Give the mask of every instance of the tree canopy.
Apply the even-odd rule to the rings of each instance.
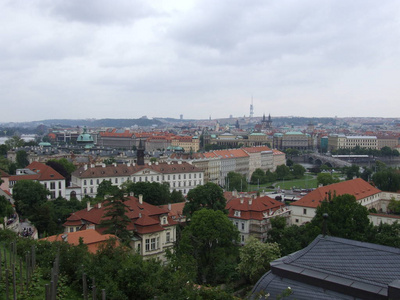
[[[227,174],[226,183],[226,189],[230,191],[236,190],[241,192],[243,191],[247,191],[247,188],[248,184],[245,176],[235,172],[230,172]]]
[[[389,168],[388,168],[381,171],[375,173],[372,177],[373,182],[375,183],[378,188],[384,191],[397,192],[400,188],[400,171],[395,169]]]
[[[260,279],[260,277],[270,269],[270,262],[280,257],[280,251],[279,247],[277,243],[264,243],[254,237],[250,237],[246,242],[246,243],[240,250],[240,262],[238,265],[238,270],[249,282],[254,283]]]
[[[346,194],[337,196],[322,202],[317,208],[315,217],[312,219],[311,224],[319,228],[321,233],[323,226],[323,214],[328,213],[327,228],[327,233],[334,236],[345,238],[362,240],[366,235],[370,229],[370,222],[368,216],[368,212],[367,208],[358,203],[353,195]]]
[[[222,211],[209,209],[204,208],[194,213],[188,226],[184,228],[180,241],[177,248],[178,255],[189,255],[193,257],[197,266],[197,278],[198,282],[215,283],[221,281],[226,277],[235,272],[238,247],[235,242],[238,240],[238,230]]]
[[[187,201],[185,205],[183,210],[183,214],[189,218],[195,212],[203,208],[206,208],[214,210],[220,210],[225,212],[226,200],[224,196],[222,188],[211,182],[209,182],[204,185],[197,186],[197,187],[189,191],[187,195]]]
[[[13,197],[15,201],[17,212],[25,217],[29,217],[35,214],[37,208],[47,201],[47,196],[49,195],[49,191],[40,183],[35,181],[25,180],[21,180],[16,182],[13,188]]]
[[[143,201],[153,205],[162,205],[166,204],[171,203],[171,196],[169,187],[169,183],[147,182],[135,182],[137,183],[130,182],[126,182],[125,187],[126,191],[129,193],[133,192],[136,197],[141,194],[143,197]]]
[[[317,176],[317,184],[320,185],[322,184],[324,186],[329,185],[340,181],[336,179],[330,174],[328,173],[319,173]]]

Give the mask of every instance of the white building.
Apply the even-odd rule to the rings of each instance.
[[[119,164],[107,165],[103,164],[93,165],[86,165],[72,173],[71,180],[71,184],[80,188],[80,198],[86,195],[92,197],[96,196],[98,185],[105,180],[109,180],[114,185],[119,187],[124,183],[128,181],[134,182],[148,182],[169,183],[171,193],[174,190],[181,191],[184,196],[192,189],[204,183],[204,172],[189,163],[179,161],[176,163],[158,163],[141,165],[131,164]]]

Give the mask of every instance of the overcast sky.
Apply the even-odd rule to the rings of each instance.
[[[150,118],[155,117],[192,118],[199,119],[248,116],[252,97],[255,115],[325,117],[371,116],[382,117],[400,117],[400,0],[375,1],[363,0],[241,0],[228,1],[204,0],[200,1],[138,0],[40,0],[36,1],[0,0],[0,122],[38,120],[60,118],[136,118],[146,115]]]

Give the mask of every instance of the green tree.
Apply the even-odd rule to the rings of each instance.
[[[312,242],[318,234],[322,233],[319,229],[314,226],[311,226],[310,223],[303,225],[299,226],[295,225],[287,226],[286,219],[283,217],[270,218],[271,222],[271,228],[268,232],[267,242],[272,243],[278,243],[282,256],[286,256],[292,253],[302,249]]]
[[[241,192],[243,191],[247,191],[247,185],[248,187],[247,181],[245,176],[235,172],[229,172],[227,175],[226,180],[227,184],[226,185],[226,189],[230,191],[236,190]]]
[[[354,178],[355,177],[359,177],[360,175],[359,166],[355,165],[351,165],[353,166],[346,168],[346,170],[345,172],[348,180],[350,180]]]
[[[302,165],[298,164],[294,164],[292,167],[292,171],[291,171],[293,176],[296,178],[301,178],[303,177],[305,172],[306,172],[306,170]]]
[[[216,183],[209,182],[204,185],[197,186],[197,187],[189,191],[187,195],[187,201],[183,209],[183,213],[188,219],[197,211],[203,208],[206,208],[214,210],[220,210],[226,212],[225,208],[226,204],[226,200],[224,196],[223,191]]]
[[[12,215],[14,211],[12,206],[10,202],[4,196],[0,195],[0,218],[4,218],[3,217]],[[1,184],[1,179],[0,181],[0,186]]]
[[[71,180],[71,175],[76,169],[76,168],[73,163],[69,161],[65,158],[60,158],[62,159],[53,159],[46,162],[46,166],[47,165],[51,167],[56,171],[66,178],[66,183],[68,187]]]
[[[184,202],[185,200],[185,199],[181,191],[178,191],[174,189],[171,193],[170,196],[170,202],[173,203],[177,203]]]
[[[28,156],[28,154],[23,150],[18,150],[16,154],[16,162],[19,168],[24,168],[29,165]]]
[[[287,159],[286,162],[286,166],[290,167],[293,166],[294,162],[290,159]]]
[[[362,172],[360,177],[364,180],[368,182],[371,178],[372,174],[372,169],[367,167],[364,167],[364,168],[363,172]]]
[[[182,236],[177,248],[178,255],[189,255],[195,258],[197,269],[197,281],[200,283],[207,283],[214,284],[218,282],[226,282],[233,273],[235,273],[236,261],[238,254],[238,247],[235,242],[239,237],[237,228],[233,224],[221,210],[203,209],[194,213],[188,226],[186,226],[182,233]]]
[[[275,173],[278,180],[287,179],[290,174],[290,168],[285,165],[281,165],[277,166]]]
[[[266,177],[266,181],[268,182],[272,182],[276,181],[277,177],[276,173],[274,172],[269,171],[271,170],[267,170],[265,175]]]
[[[96,198],[100,200],[103,200],[106,195],[112,195],[117,193],[119,189],[118,187],[112,184],[111,180],[103,180],[98,186],[97,191]]]
[[[327,173],[319,173],[317,176],[317,181],[318,185],[322,185],[321,184],[324,186],[332,184],[338,182],[338,180],[334,178],[331,174]]]
[[[23,139],[16,135],[14,135],[5,142],[5,144],[7,147],[9,149],[23,147],[25,143]]]
[[[1,144],[3,145],[0,145],[0,156],[4,156],[3,157],[7,155],[7,151],[9,150],[7,146],[5,144]]]
[[[264,243],[253,237],[250,237],[247,241],[245,245],[240,250],[240,262],[238,265],[238,270],[249,282],[254,283],[265,273],[270,269],[270,262],[280,257],[280,251],[279,247],[277,243]]]
[[[264,171],[259,168],[257,168],[253,173],[251,177],[251,184],[265,184],[267,182],[266,179],[266,175]]]
[[[113,157],[109,157],[111,158],[108,158],[103,161],[103,163],[107,165],[112,165],[110,164],[116,163],[116,159]]]
[[[38,209],[41,205],[47,201],[47,196],[49,195],[49,191],[41,184],[39,182],[26,180],[21,180],[16,182],[13,188],[13,197],[15,201],[15,205],[18,213],[25,217],[29,218],[36,213],[36,209]]]
[[[153,205],[162,205],[170,203],[170,191],[168,183],[148,182],[138,182],[134,183],[129,181],[125,186],[127,192],[129,193],[133,192],[135,196],[143,195],[143,201]]]
[[[389,168],[375,173],[372,177],[372,179],[376,186],[380,189],[384,191],[397,192],[400,188],[400,174],[399,170]]]
[[[388,206],[388,211],[393,214],[397,214],[396,215],[400,214],[400,201],[397,201],[393,198],[392,198],[389,203]]]
[[[105,209],[105,213],[102,218],[100,226],[106,228],[105,233],[113,234],[117,236],[126,243],[130,241],[131,233],[127,230],[127,226],[132,222],[126,214],[129,211],[127,205],[123,202],[127,201],[125,200],[123,191],[118,189],[111,198],[103,202]]]
[[[365,240],[368,233],[371,228],[371,225],[368,216],[368,212],[367,208],[358,203],[353,195],[346,194],[338,196],[326,200],[321,203],[316,210],[316,214],[310,224],[319,228],[321,233],[323,226],[323,214],[328,213],[327,228],[327,233],[334,236],[350,239],[361,240]]]

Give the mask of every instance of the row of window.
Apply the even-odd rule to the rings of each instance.
[[[155,176],[146,176],[142,177],[142,176],[138,177],[137,181],[137,177],[133,177],[133,182],[139,181],[138,182],[146,181],[145,182],[151,181],[150,182],[156,181],[159,182],[160,180],[160,176],[159,175]],[[181,180],[181,174],[176,175],[167,175],[161,176],[162,180],[166,180],[170,181],[172,177],[172,180]],[[94,180],[92,179],[88,180],[84,179],[83,182],[83,186],[87,186],[89,182],[90,187],[94,185]],[[125,178],[120,178],[120,182],[117,178],[112,179],[110,178],[111,181],[116,184],[125,182]],[[183,174],[182,178],[186,180],[187,174]],[[188,180],[192,178],[192,174],[188,174]],[[96,179],[96,182],[97,186],[100,182],[100,179]],[[193,174],[193,178],[196,179],[197,177],[197,173]],[[198,177],[201,179],[202,175],[201,172]],[[189,181],[189,186],[191,185],[190,182],[192,181]],[[199,184],[201,183],[199,180]],[[129,178],[126,179],[129,180]],[[107,179],[102,179],[105,180]]]

